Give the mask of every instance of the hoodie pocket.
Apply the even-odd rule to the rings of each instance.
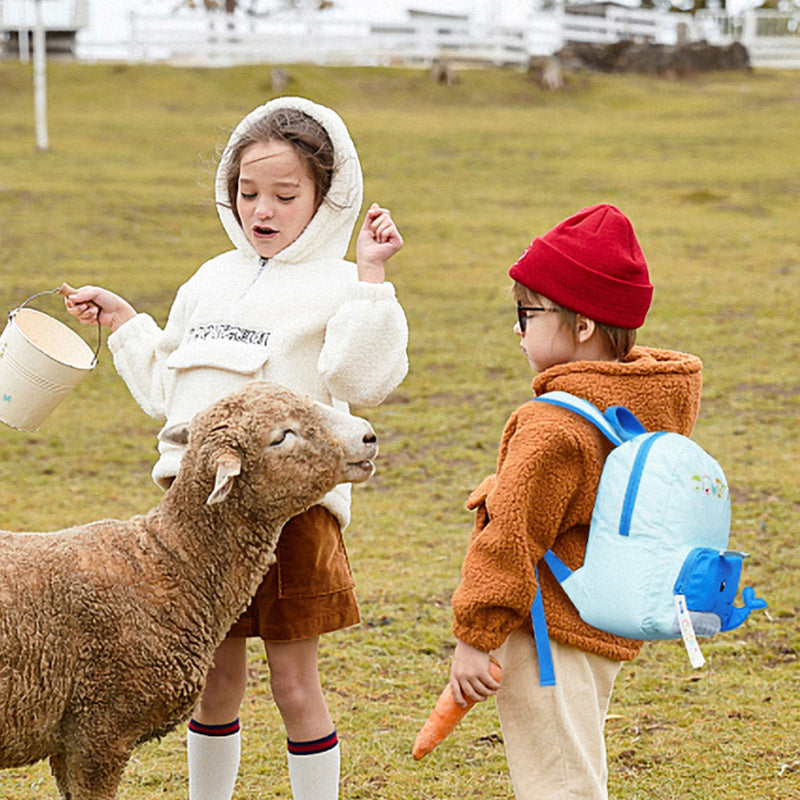
[[[261,371],[269,358],[269,351],[266,345],[268,339],[265,335],[263,346],[244,341],[230,340],[218,340],[208,341],[196,340],[183,344],[169,356],[166,362],[168,368],[175,370],[186,370],[207,368],[248,375],[252,375]]]
[[[481,531],[489,523],[489,515],[486,501],[496,482],[496,475],[491,475],[486,477],[470,495],[466,503],[467,509],[476,511],[473,533]]]
[[[167,410],[169,419],[190,419],[195,413],[254,380],[264,378],[269,357],[267,349],[250,345],[226,341],[200,342],[195,341],[181,346],[168,357],[166,364],[172,375],[173,389]]]

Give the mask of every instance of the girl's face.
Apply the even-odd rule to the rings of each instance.
[[[574,333],[566,323],[559,309],[547,298],[539,296],[538,301],[529,305],[526,301],[518,310],[518,321],[514,326],[514,331],[521,339],[521,348],[534,371],[541,372],[553,366],[576,360],[577,344]]]
[[[242,154],[236,205],[245,235],[262,258],[272,258],[297,239],[311,220],[316,210],[315,185],[307,169],[292,146],[284,142],[267,141],[250,144]]]

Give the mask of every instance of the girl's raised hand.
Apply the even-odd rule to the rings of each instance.
[[[383,282],[385,275],[385,263],[403,247],[403,240],[389,210],[374,203],[368,210],[356,243],[356,256],[359,279],[363,281],[378,283]]]
[[[114,331],[127,321],[136,315],[136,311],[129,303],[119,296],[107,290],[94,286],[85,286],[75,289],[64,283],[59,291],[65,298],[66,310],[84,324],[94,324],[98,322]]]

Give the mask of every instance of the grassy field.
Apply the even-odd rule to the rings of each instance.
[[[410,759],[410,743],[447,677],[452,643],[449,604],[470,529],[465,496],[493,468],[500,431],[509,412],[529,397],[530,374],[513,335],[507,269],[531,239],[583,206],[607,200],[631,216],[650,265],[657,294],[640,342],[695,352],[705,360],[704,402],[695,438],[721,461],[733,493],[732,546],[752,552],[743,575],[771,605],[739,629],[703,644],[707,667],[693,672],[679,643],[650,645],[620,673],[607,727],[611,796],[617,800],[800,799],[800,635],[798,587],[800,510],[800,426],[797,421],[800,342],[800,73],[718,74],[677,82],[637,77],[571,76],[564,92],[546,93],[517,71],[464,71],[457,87],[435,86],[424,71],[292,67],[289,91],[332,105],[344,116],[360,149],[368,199],[390,205],[408,243],[390,270],[410,322],[410,374],[380,409],[358,409],[374,422],[383,447],[377,476],[354,492],[354,520],[347,534],[364,624],[323,639],[322,676],[342,742],[343,800],[435,800],[512,797],[493,701],[476,708],[447,743],[419,764]],[[242,114],[271,96],[268,67],[210,70],[52,63],[49,68],[49,153],[35,151],[31,72],[16,63],[0,63],[0,307],[9,310],[37,291],[68,282],[106,284],[163,322],[176,288],[208,257],[229,247],[210,200],[216,152]],[[141,513],[160,496],[149,477],[159,423],[139,411],[102,350],[99,366],[33,435],[0,426],[0,525],[12,530],[48,530],[96,518]],[[238,798],[289,798],[282,727],[269,694],[264,658],[253,644],[252,681],[242,714],[245,732]],[[184,728],[136,751],[119,797],[129,800],[185,798]],[[21,800],[56,796],[47,766],[0,772],[0,797]],[[36,306],[60,315],[57,299],[46,299]]]

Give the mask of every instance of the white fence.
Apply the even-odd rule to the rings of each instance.
[[[677,26],[682,22],[689,27],[693,24],[691,16],[682,14],[670,14],[664,11],[648,9],[627,9],[619,7],[608,7],[605,17],[574,13],[559,13],[561,24],[561,43],[600,43],[605,44],[625,40],[634,40],[670,44],[675,44]]]
[[[42,0],[41,5],[41,11],[45,28],[51,30],[70,30],[75,31],[88,25],[88,0]],[[0,0],[0,30],[10,31],[30,30],[35,26],[37,13],[34,0]]]
[[[468,16],[443,24],[435,19],[411,19],[403,24],[391,24],[330,18],[325,12],[297,12],[291,15],[259,19],[240,11],[230,15],[182,8],[169,15],[135,13],[130,16],[130,36],[112,47],[77,36],[77,56],[88,60],[167,61],[178,64],[222,66],[246,63],[290,64],[297,63],[380,65],[399,63],[429,64],[438,60],[525,66],[531,56],[551,55],[570,42],[609,43],[622,40],[648,41],[664,44],[704,40],[716,45],[742,41],[755,67],[800,68],[800,16],[793,14],[757,10],[735,18],[720,12],[699,12],[695,15],[609,6],[604,17],[581,13],[565,13],[562,9],[534,11],[518,24],[499,27],[473,25]],[[68,0],[78,8],[85,7],[85,0]],[[0,0],[0,9],[7,8],[15,0]]]
[[[293,22],[257,23],[243,15],[180,13],[169,17],[133,16],[130,55],[131,60],[168,60],[175,63],[218,65],[259,62],[281,64],[304,62],[328,64],[382,65],[396,63],[431,63],[437,60],[525,65],[531,56],[552,54],[568,42],[608,43],[628,39],[674,45],[680,35],[690,41],[706,40],[713,44],[727,44],[739,39],[747,48],[754,67],[800,68],[800,36],[791,14],[752,10],[739,19],[720,14],[680,14],[653,10],[610,7],[604,17],[553,10],[534,12],[523,26],[473,30],[469,25],[443,27],[420,21],[394,27],[360,22],[325,22],[324,14],[308,15]]]
[[[39,18],[45,31],[48,51],[71,52],[74,48],[77,31],[87,26],[89,18],[88,0],[27,0],[0,0],[0,53],[3,49],[18,50],[22,60],[29,60],[33,36]]]
[[[760,66],[778,68],[800,68],[800,11],[790,14],[771,11],[752,11],[744,16],[742,38],[749,51],[752,62]]]
[[[628,39],[674,45],[680,35],[690,41],[706,40],[713,44],[727,44],[739,39],[749,51],[752,65],[762,67],[800,68],[800,36],[795,17],[777,12],[751,11],[739,19],[720,14],[680,14],[653,10],[610,7],[604,17],[553,10],[532,13],[524,26],[474,30],[467,25],[444,28],[416,21],[403,26],[385,26],[363,22],[326,22],[322,13],[291,22],[257,24],[243,15],[209,15],[185,12],[165,17],[137,15],[132,18],[131,60],[169,60],[176,63],[195,63],[223,65],[258,62],[282,64],[309,61],[314,63],[377,65],[396,63],[429,63],[438,60],[500,64],[525,64],[532,55],[551,55],[568,42],[608,43]]]

